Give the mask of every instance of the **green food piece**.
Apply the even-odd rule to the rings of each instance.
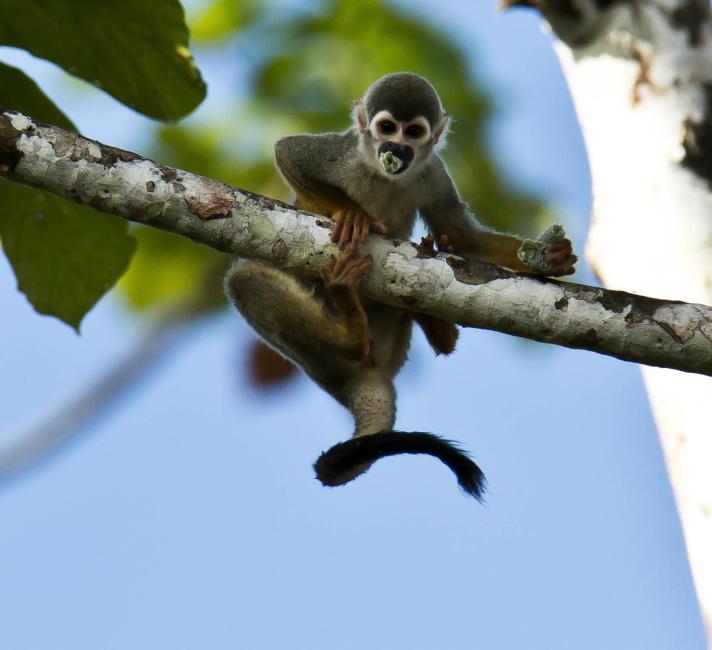
[[[547,244],[562,242],[565,237],[565,229],[560,225],[556,224],[552,224],[537,237],[537,241]]]
[[[547,274],[552,270],[544,258],[547,252],[547,244],[556,243],[562,241],[565,237],[565,231],[563,227],[557,224],[553,224],[540,234],[536,240],[525,239],[517,252],[517,257],[530,268],[532,272],[540,274]]]
[[[383,152],[379,157],[379,161],[383,169],[386,173],[393,174],[397,173],[403,165],[403,161],[401,159],[394,155],[392,151]]]

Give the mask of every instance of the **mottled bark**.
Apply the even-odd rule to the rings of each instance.
[[[530,276],[444,254],[437,255],[410,242],[398,242],[374,236],[366,248],[374,259],[374,270],[362,281],[365,295],[386,303],[429,314],[466,326],[490,329],[563,346],[587,349],[626,360],[712,375],[712,307],[651,298]],[[234,255],[261,259],[305,277],[317,277],[321,264],[336,250],[330,239],[330,220],[195,174],[166,167],[128,152],[109,147],[57,128],[33,123],[27,116],[6,112],[0,115],[0,175],[12,181],[29,185],[134,221],[167,230]]]

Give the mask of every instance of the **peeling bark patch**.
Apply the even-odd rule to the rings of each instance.
[[[712,322],[706,321],[700,325],[699,332],[708,339],[712,341]]]
[[[702,86],[705,97],[706,105],[705,114],[700,122],[694,122],[690,120],[685,120],[684,127],[683,146],[685,154],[680,163],[705,180],[712,188],[712,120],[710,116],[712,105],[712,84],[708,83]]]
[[[22,158],[23,154],[17,149],[17,140],[21,133],[12,124],[10,119],[5,115],[0,115],[0,173],[5,174],[11,172]]]
[[[232,213],[232,209],[235,204],[235,198],[231,195],[222,192],[218,193],[210,194],[206,197],[187,196],[183,197],[188,207],[192,214],[201,219],[227,219]]]
[[[146,184],[146,190],[151,193],[155,191],[156,184],[152,181],[147,181]]]
[[[684,339],[675,329],[671,324],[665,322],[657,321],[653,321],[658,325],[677,343],[681,345],[684,343]]]
[[[564,297],[560,299],[556,301],[555,300],[554,306],[557,310],[566,311],[567,308],[569,303],[569,299],[566,297]]]
[[[594,349],[602,342],[595,329],[591,328],[585,332],[573,337],[570,342],[570,345],[575,348],[581,348]]]
[[[656,322],[656,311],[663,306],[673,308],[679,305],[685,307],[685,303],[678,301],[665,301],[638,295],[630,294],[621,291],[597,289],[583,285],[563,285],[566,300],[580,300],[592,304],[599,304],[608,312],[619,314],[625,313],[625,321],[631,327],[643,322]]]
[[[101,153],[101,158],[97,161],[107,169],[115,166],[119,162],[130,162],[138,159],[142,160],[142,157],[135,153],[113,147],[99,143],[93,143],[98,146]]]
[[[272,248],[272,252],[275,258],[281,260],[285,259],[289,251],[289,249],[287,245],[282,238],[279,238]]]
[[[166,167],[158,165],[161,175],[162,180],[166,182],[171,182],[177,179],[177,172],[175,169]]]
[[[447,264],[452,268],[456,279],[460,282],[470,285],[476,285],[485,284],[498,279],[510,279],[516,277],[516,273],[488,263],[476,262],[453,256],[446,257]]]

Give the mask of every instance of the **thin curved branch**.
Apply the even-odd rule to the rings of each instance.
[[[629,361],[712,375],[712,307],[651,298],[516,273],[490,265],[443,254],[433,255],[411,243],[373,237],[367,247],[374,260],[373,271],[363,280],[362,291],[374,300],[428,314],[465,326],[483,328],[573,348],[583,348]],[[162,165],[129,152],[111,147],[55,127],[43,125],[22,114],[6,111],[0,114],[0,176],[143,224],[167,230],[231,254],[260,259],[306,277],[317,277],[320,265],[336,250],[329,238],[330,220],[211,179]]]

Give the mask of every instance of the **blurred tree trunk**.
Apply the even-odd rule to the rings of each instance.
[[[593,212],[586,256],[606,286],[661,298],[673,296],[682,300],[709,304],[712,300],[712,39],[709,0],[536,0],[509,3],[539,7],[560,40],[556,47],[573,96],[588,149],[593,182]],[[712,626],[712,379],[671,370],[643,367],[643,374],[658,428],[685,535],[689,559],[710,639]]]

